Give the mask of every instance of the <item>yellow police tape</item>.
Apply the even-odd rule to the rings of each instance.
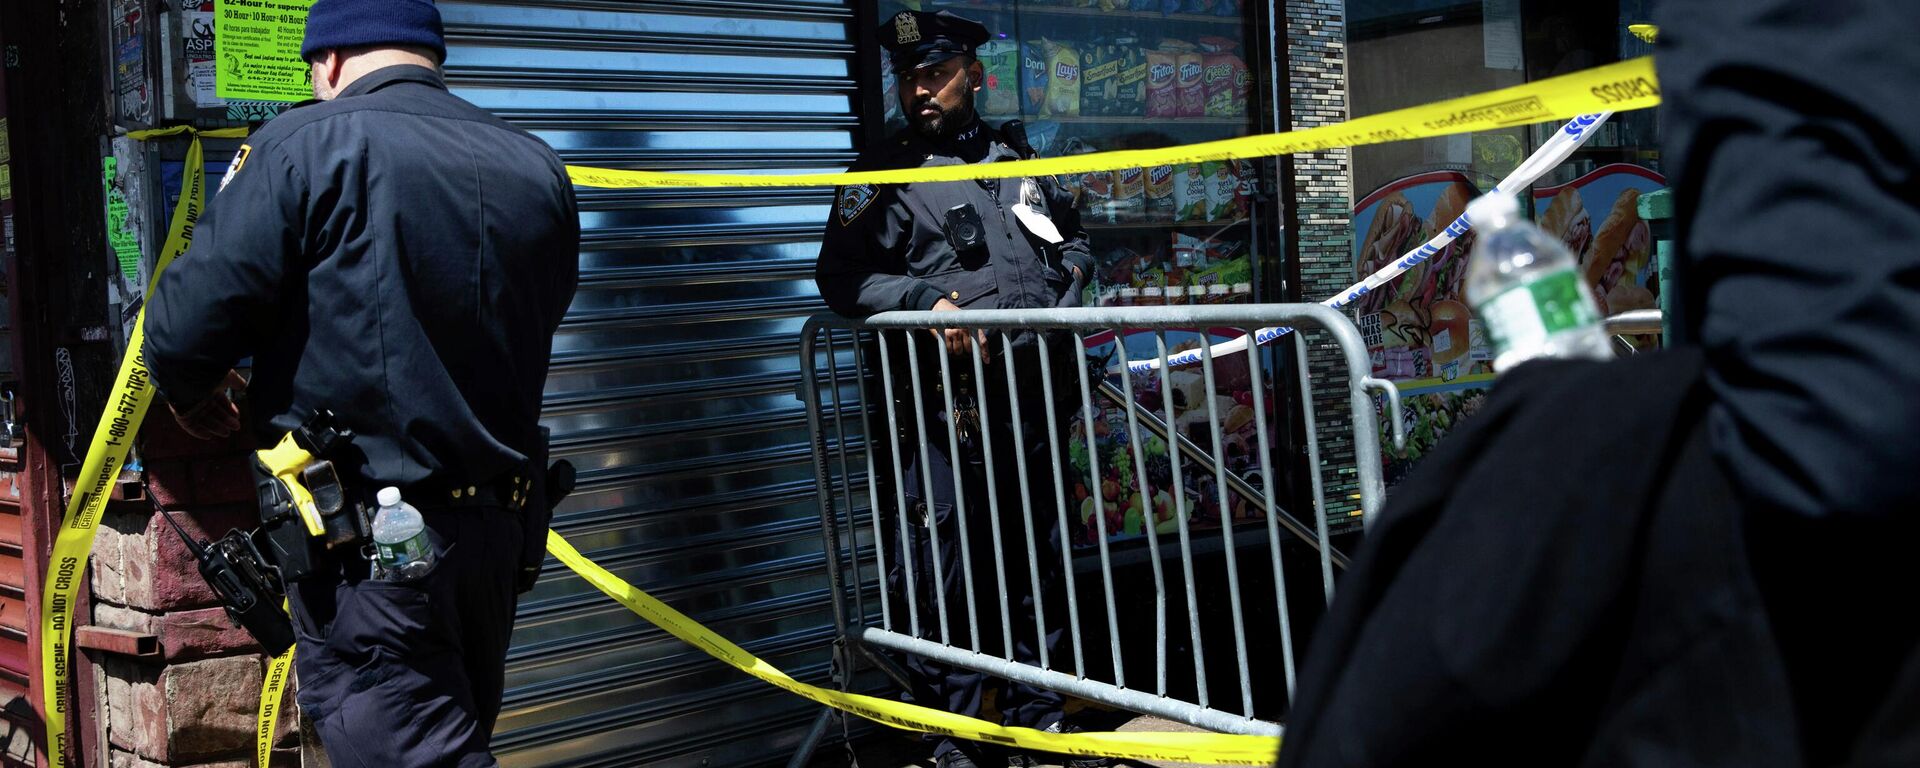
[[[144,307],[137,320],[105,411],[96,428],[54,544],[43,589],[41,612],[41,657],[48,758],[53,768],[64,768],[70,746],[66,726],[69,702],[67,692],[72,660],[70,641],[79,584],[85,575],[97,525],[155,391],[142,353]],[[224,129],[204,132],[184,127],[130,133],[137,140],[184,134],[191,135],[180,199],[176,206],[171,227],[146,289],[150,297],[161,273],[191,243],[193,227],[206,203],[201,137],[234,138],[246,136],[246,129]]]
[[[880,698],[828,689],[802,683],[588,560],[556,532],[548,531],[548,552],[592,585],[672,635],[761,680],[824,705],[899,728],[1060,754],[1209,764],[1265,766],[1274,763],[1280,743],[1278,737],[1205,733],[1102,733],[1056,734],[1028,728],[1009,727],[930,708]]]
[[[256,765],[263,768],[270,765],[271,752],[289,671],[296,649],[291,645],[285,652],[270,661],[263,679],[262,690],[258,708],[256,746]],[[282,610],[286,612],[287,606],[283,600]]]
[[[568,174],[578,186],[602,188],[732,187],[796,187],[877,184],[901,184],[1071,174],[1238,159],[1249,159],[1519,126],[1607,111],[1620,112],[1657,106],[1661,97],[1652,59],[1645,57],[1508,88],[1365,117],[1329,126],[1158,149],[1114,151],[1012,162],[952,165],[892,170],[782,175],[675,173],[568,166]]]

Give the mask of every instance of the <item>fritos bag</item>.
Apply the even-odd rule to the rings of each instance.
[[[1152,117],[1179,117],[1179,106],[1176,85],[1178,66],[1178,53],[1166,50],[1151,50],[1144,55],[1148,66],[1146,85],[1146,115]]]
[[[1196,51],[1181,51],[1176,58],[1177,74],[1176,87],[1178,116],[1205,116],[1204,55]]]
[[[1160,222],[1175,222],[1175,203],[1174,198],[1175,168],[1171,166],[1156,166],[1146,170],[1146,210],[1144,218],[1149,221]]]

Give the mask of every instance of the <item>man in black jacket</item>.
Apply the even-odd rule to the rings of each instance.
[[[1920,535],[1920,486],[1908,465],[1920,451],[1920,349],[1920,109],[1911,95],[1920,84],[1920,17],[1902,0],[1669,0],[1661,5],[1659,62],[1681,251],[1679,348],[1618,363],[1531,362],[1506,376],[1482,410],[1415,471],[1382,514],[1311,648],[1281,754],[1281,766],[1514,765],[1679,766],[1920,765],[1920,614],[1912,610],[1920,567],[1910,550]]]
[[[223,435],[239,427],[239,413],[226,394],[233,364],[251,355],[250,429],[268,445],[319,409],[331,410],[353,432],[360,456],[340,467],[351,492],[366,500],[381,486],[396,486],[424,515],[440,555],[436,570],[412,583],[373,579],[360,552],[331,551],[327,569],[288,588],[298,641],[299,701],[337,765],[493,765],[488,741],[501,704],[505,656],[515,611],[517,566],[545,524],[524,525],[544,503],[522,496],[545,451],[538,422],[552,339],[575,289],[578,264],[577,208],[564,166],[546,144],[448,93],[437,68],[445,53],[438,10],[427,0],[319,0],[311,9],[303,55],[311,62],[316,101],[288,111],[249,138],[202,221],[191,249],[164,273],[147,313],[147,354],[158,386],[184,428],[194,435]]]
[[[997,614],[993,568],[983,441],[991,441],[999,466],[998,500],[1014,646],[1007,657],[1033,665],[1060,638],[1067,619],[1056,579],[1061,570],[1061,534],[1053,483],[1037,333],[1019,332],[1004,346],[999,336],[949,329],[933,340],[916,335],[892,357],[903,432],[914,432],[917,408],[928,426],[924,441],[910,433],[899,440],[912,540],[910,554],[890,553],[890,595],[905,596],[911,570],[924,637],[940,640],[935,575],[956,646],[968,632],[959,539],[964,518],[983,615]],[[815,270],[818,289],[830,308],[843,315],[858,316],[893,310],[931,310],[964,314],[964,310],[1075,307],[1093,266],[1087,239],[1071,197],[1050,178],[1015,178],[945,183],[842,187]],[[982,122],[973,105],[986,76],[973,51],[989,37],[985,26],[948,12],[904,11],[891,18],[875,33],[890,54],[909,128],[862,153],[853,170],[908,168],[1017,160],[1031,153],[1020,129],[998,130]],[[913,656],[906,661],[917,702],[972,716],[981,709],[984,675]],[[1064,730],[1059,693],[1016,683],[997,699],[1006,724]],[[1071,336],[1050,336],[1059,433],[1079,402]],[[976,746],[944,739],[935,749],[941,768],[976,765]],[[1023,503],[1031,503],[1039,589],[1029,577],[1027,531],[1019,514]],[[955,375],[955,413],[949,414],[938,387],[943,361]],[[903,375],[906,354],[923,354],[919,389]],[[958,476],[944,425],[951,419],[960,430]],[[1015,450],[1027,453],[1027,488],[1011,474]],[[1010,402],[1023,403],[1021,434],[1015,435]],[[973,382],[973,354],[983,359],[985,381]],[[1015,366],[1019,379],[1009,392],[1004,366]],[[982,424],[976,398],[984,398],[988,423]],[[1037,633],[1036,614],[1046,619],[1046,633]],[[1010,760],[1020,765],[1034,758],[1016,754]]]

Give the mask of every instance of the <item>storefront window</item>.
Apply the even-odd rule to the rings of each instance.
[[[1647,21],[1648,0],[1569,4],[1530,0],[1350,0],[1350,92],[1354,115],[1365,115],[1529,82],[1647,54],[1650,47],[1627,32],[1628,25]],[[1474,238],[1471,233],[1354,307],[1356,320],[1369,340],[1375,375],[1396,381],[1405,396],[1409,453],[1384,455],[1389,483],[1397,480],[1480,403],[1493,380],[1488,342],[1466,303],[1463,276]],[[1658,286],[1650,239],[1635,205],[1642,196],[1663,188],[1653,111],[1615,115],[1573,158],[1538,181],[1529,193],[1537,221],[1571,248],[1608,314],[1656,306]],[[1463,212],[1467,201],[1492,188],[1560,126],[1537,126],[1357,148],[1353,152],[1355,278],[1371,274],[1437,234]]]
[[[1176,146],[1254,134],[1269,125],[1271,83],[1254,30],[1265,31],[1241,0],[1017,0],[944,3],[882,0],[880,19],[904,9],[950,11],[986,24],[993,36],[978,52],[987,80],[975,103],[990,125],[1019,119],[1040,156]],[[1214,162],[1098,172],[1060,179],[1074,194],[1099,265],[1082,296],[1083,305],[1113,307],[1250,303],[1261,299],[1263,279],[1279,269],[1277,206],[1262,190],[1274,190],[1273,163]],[[1093,541],[1095,507],[1104,510],[1112,538],[1142,538],[1148,526],[1172,531],[1175,507],[1166,439],[1142,434],[1150,492],[1142,492],[1130,453],[1126,411],[1097,395],[1096,456],[1089,455],[1078,423],[1070,447],[1079,478],[1068,487],[1070,506],[1080,511],[1081,545]],[[1246,358],[1219,360],[1217,402],[1204,402],[1198,369],[1135,379],[1138,402],[1156,416],[1166,397],[1176,404],[1174,431],[1210,446],[1204,420],[1211,404],[1225,424],[1228,470],[1260,486]],[[1189,508],[1200,523],[1219,519],[1213,469],[1188,461],[1182,465]],[[1239,335],[1224,328],[1168,332],[1169,353]],[[889,63],[882,60],[888,134],[904,127]],[[1120,329],[1128,358],[1145,359],[1158,353],[1154,335]],[[1089,359],[1116,365],[1119,349],[1111,332],[1086,339]],[[1234,513],[1259,518],[1263,509],[1235,501]]]

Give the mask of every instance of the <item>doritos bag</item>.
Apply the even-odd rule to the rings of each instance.
[[[1047,40],[1033,40],[1021,44],[1021,111],[1028,115],[1041,115],[1045,110],[1050,80],[1050,71],[1047,53]]]

